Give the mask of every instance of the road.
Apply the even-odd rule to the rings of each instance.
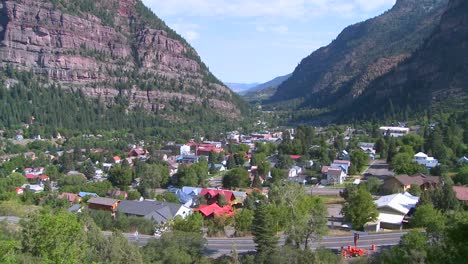
[[[394,173],[393,172],[389,170],[389,165],[383,160],[375,160],[363,174],[366,177],[370,176],[374,176],[380,178],[380,179],[384,179],[394,175]]]
[[[207,238],[207,243],[205,247],[205,253],[207,256],[216,257],[226,254],[230,254],[234,249],[239,253],[243,253],[251,251],[255,251],[255,244],[252,237],[244,237],[240,238]],[[406,232],[400,232],[396,233],[388,233],[365,235],[361,235],[358,246],[369,250],[374,243],[377,247],[386,246],[390,246],[398,244],[402,236],[406,234]],[[353,235],[350,236],[324,237],[322,241],[310,243],[311,248],[314,249],[322,247],[330,249],[339,249],[343,246],[353,245]],[[156,239],[153,236],[139,235],[137,240],[134,234],[125,233],[124,235],[131,243],[138,243],[139,246],[145,246],[152,239]],[[286,239],[282,238],[278,241],[280,245],[284,245]],[[109,232],[103,232],[108,237],[111,233]]]
[[[210,256],[218,256],[231,253],[233,249],[240,253],[252,251],[255,251],[255,244],[251,238],[207,238],[207,244],[205,249],[205,253]],[[390,233],[384,234],[362,235],[357,245],[365,249],[370,249],[373,243],[377,246],[389,246],[398,244],[401,238],[406,233]],[[343,246],[353,245],[353,236],[342,236],[338,237],[326,237],[321,241],[312,243],[310,248],[314,249],[322,247],[330,249],[339,249]],[[280,245],[284,245],[284,238],[279,241]]]
[[[255,244],[252,237],[244,237],[240,238],[207,238],[207,243],[205,247],[205,254],[214,257],[226,254],[230,254],[233,249],[240,253],[252,251],[255,251]],[[366,235],[361,235],[358,245],[359,246],[365,249],[370,249],[371,245],[374,244],[378,247],[381,246],[389,246],[398,244],[402,236],[406,234],[406,232],[399,232],[397,233],[385,233]],[[321,247],[332,249],[339,249],[348,245],[353,245],[353,235],[347,236],[325,237],[319,242],[313,242],[310,246],[314,249]],[[148,244],[150,240],[157,238],[155,236],[141,235],[136,236],[132,233],[123,233],[130,243],[136,243],[140,246],[144,246]],[[5,220],[15,224],[19,223],[20,218],[9,216],[4,217],[0,217],[0,222]],[[103,231],[104,236],[108,237],[113,233],[108,231]],[[279,241],[280,245],[284,245],[285,240],[283,236]]]

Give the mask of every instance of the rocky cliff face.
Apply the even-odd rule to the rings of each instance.
[[[115,97],[124,95],[130,102],[130,107],[143,107],[149,111],[156,109],[164,109],[164,105],[174,100],[181,103],[203,105],[213,108],[220,113],[233,118],[239,115],[238,105],[240,100],[210,73],[192,47],[154,15],[138,0],[103,0],[99,1],[79,0],[1,0],[0,5],[0,67],[4,68],[10,67],[46,76],[51,80],[61,83],[65,87],[82,89],[85,95],[101,98],[110,104]]]
[[[301,106],[307,108],[316,108],[341,106],[350,102],[365,92],[371,82],[391,71],[400,63],[409,57],[423,42],[431,33],[438,23],[442,14],[447,6],[448,0],[398,0],[392,9],[379,16],[361,23],[346,28],[331,44],[316,51],[302,61],[289,79],[280,85],[276,93],[272,98],[272,103],[294,100],[302,102]]]

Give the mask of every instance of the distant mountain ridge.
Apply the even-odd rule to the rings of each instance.
[[[288,74],[286,75],[277,77],[265,83],[261,84],[260,84],[245,91],[242,95],[242,97],[246,100],[251,102],[254,101],[261,101],[270,97],[275,93],[278,87],[288,79],[290,78],[292,74]]]
[[[233,91],[239,94],[241,94],[258,85],[258,83],[252,83],[248,84],[244,83],[237,83],[225,82],[224,84],[228,87]]]
[[[393,8],[381,15],[363,22],[347,27],[339,35],[330,45],[319,49],[303,60],[295,70],[290,78],[280,85],[274,95],[266,103],[288,105],[289,100],[300,108],[326,108],[333,109],[349,104],[364,93],[372,82],[382,76],[396,68],[398,64],[410,57],[422,44],[427,37],[433,32],[448,4],[448,0],[398,0]]]

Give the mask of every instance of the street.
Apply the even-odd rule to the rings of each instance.
[[[234,249],[240,253],[255,251],[255,244],[252,237],[242,237],[240,238],[206,238],[207,242],[205,248],[205,254],[208,256],[215,257],[231,253]],[[374,244],[378,247],[381,246],[389,246],[398,244],[402,236],[406,234],[406,232],[399,232],[395,233],[381,233],[366,235],[362,235],[357,245],[365,249],[370,249],[371,245]],[[347,236],[325,237],[319,242],[314,242],[310,243],[310,247],[314,249],[322,247],[329,249],[339,249],[343,246],[353,245],[353,235]],[[148,244],[150,240],[157,239],[157,237],[148,235],[142,235],[140,234],[136,237],[134,233],[123,233],[129,242],[136,243],[140,246],[144,246]],[[6,221],[11,223],[18,224],[20,218],[8,216],[6,217],[0,217],[0,221]],[[109,237],[113,233],[109,231],[101,231],[105,237]],[[284,237],[281,237],[279,241],[279,245],[284,245],[285,241]]]

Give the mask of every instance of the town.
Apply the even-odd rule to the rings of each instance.
[[[396,245],[407,231],[424,226],[430,214],[437,211],[462,210],[466,208],[468,199],[467,174],[468,158],[462,155],[465,150],[449,155],[438,150],[444,142],[431,141],[445,133],[436,125],[407,127],[401,123],[393,127],[387,126],[364,128],[338,127],[316,128],[304,126],[272,132],[257,132],[245,134],[235,131],[215,139],[193,138],[183,142],[148,143],[143,140],[133,141],[131,133],[119,139],[113,135],[91,134],[63,136],[59,134],[49,139],[31,133],[26,124],[24,130],[2,131],[1,186],[0,220],[15,222],[40,208],[89,216],[102,231],[121,231],[129,242],[146,247],[150,241],[170,233],[180,231],[198,233],[208,240],[203,254],[213,258],[233,254],[232,247],[237,246],[236,254],[245,254],[260,248],[252,240],[260,207],[270,215],[270,223],[264,224],[273,228],[273,235],[290,239],[292,244],[328,248],[342,257],[370,255],[382,246]],[[211,246],[210,238],[230,238],[233,245]],[[335,236],[343,236],[348,238],[325,246],[320,243]],[[295,212],[290,209],[304,207],[305,212]],[[293,230],[302,227],[309,231],[301,233]],[[435,157],[425,154],[423,150],[433,153]]]

